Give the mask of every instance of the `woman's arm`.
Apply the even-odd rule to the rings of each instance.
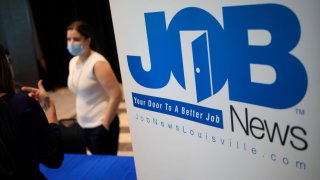
[[[37,136],[39,145],[38,146],[39,158],[42,163],[47,167],[56,168],[60,167],[62,163],[64,158],[63,149],[63,145],[61,137],[61,133],[57,118],[54,102],[50,99],[49,95],[42,85],[42,79],[38,83],[38,88],[29,87],[25,86],[20,89],[27,92],[30,97],[32,97],[39,102],[38,107],[38,111],[42,111],[39,105],[40,104],[44,112],[34,112],[34,119],[37,119],[38,130]]]
[[[119,84],[111,67],[109,63],[98,61],[94,66],[94,72],[98,80],[104,89],[107,94],[109,98],[105,112],[105,116],[102,120],[102,124],[105,128],[109,130],[109,127],[117,113],[118,109],[118,107],[122,99],[122,92]]]

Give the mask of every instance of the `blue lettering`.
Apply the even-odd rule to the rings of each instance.
[[[167,85],[172,75],[183,88],[186,90],[181,45],[180,32],[185,31],[203,31],[203,34],[192,42],[192,46],[196,92],[197,100],[199,102],[210,97],[218,92],[225,84],[228,80],[230,100],[247,103],[279,109],[288,108],[296,104],[304,97],[307,87],[307,74],[303,65],[297,58],[290,53],[299,42],[300,34],[300,24],[295,14],[289,9],[281,5],[271,4],[266,4],[262,5],[253,5],[229,7],[223,7],[224,29],[220,24],[211,14],[202,9],[193,7],[183,9],[174,16],[167,27],[164,12],[145,13],[145,18],[149,49],[151,70],[145,70],[142,65],[141,56],[136,56],[128,55],[128,65],[132,76],[136,82],[145,87],[150,88],[161,88]],[[270,66],[276,71],[276,80],[271,84],[264,84],[251,81],[250,64],[256,64]],[[271,42],[265,46],[248,44],[248,30],[264,30],[270,33],[271,37]]]
[[[305,69],[301,63],[297,58],[289,53],[298,43],[300,36],[300,28],[298,20],[294,13],[284,6],[269,4],[267,5],[262,5],[234,7],[228,7],[223,9],[225,25],[225,32],[228,36],[228,48],[230,52],[228,57],[230,64],[228,73],[229,95],[231,100],[243,102],[281,109],[291,107],[300,101],[303,97],[306,91],[307,85],[307,77]],[[250,82],[250,64],[260,64],[272,66],[276,72],[276,81],[272,84],[263,84]],[[247,31],[250,29],[262,29],[270,32],[272,39],[270,44],[266,46],[252,46],[248,45],[248,40]]]

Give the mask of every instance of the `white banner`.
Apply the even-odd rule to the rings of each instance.
[[[279,0],[275,1],[253,0],[209,0],[197,1],[175,0],[110,0],[111,9],[123,83],[138,179],[146,180],[181,179],[216,179],[223,180],[240,179],[257,180],[283,179],[300,180],[320,180],[320,130],[319,112],[320,102],[320,60],[320,22],[320,0]]]

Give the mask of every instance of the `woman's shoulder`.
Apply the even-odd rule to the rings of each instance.
[[[26,93],[9,93],[4,96],[6,99],[7,99],[11,101],[25,101],[31,99]]]
[[[34,99],[30,97],[25,93],[20,93],[12,94],[14,93],[9,93],[4,97],[8,104],[15,107],[19,109],[23,109],[30,108],[37,105],[37,101]]]
[[[69,62],[69,65],[72,65],[76,63],[78,58],[80,57],[77,56],[75,56],[71,58]]]
[[[97,62],[98,61],[103,61],[107,62],[106,58],[101,54],[95,51],[94,50],[91,54],[91,58],[90,56],[91,61]]]
[[[90,60],[89,59],[90,63],[89,61],[88,66],[90,69],[93,69],[95,65],[97,62],[101,62],[107,64],[108,64],[108,62],[104,56],[99,53],[94,51],[95,52],[91,53]]]

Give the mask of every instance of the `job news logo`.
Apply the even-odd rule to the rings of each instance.
[[[168,83],[172,74],[178,83],[187,91],[185,82],[180,32],[187,31],[205,31],[191,43],[193,58],[196,94],[195,95],[198,103],[217,94],[228,81],[229,89],[229,100],[276,109],[284,109],[292,107],[301,101],[305,95],[308,84],[307,74],[305,68],[298,58],[290,53],[297,46],[300,38],[300,24],[296,15],[287,7],[276,4],[259,4],[253,5],[222,7],[223,25],[219,23],[215,17],[205,10],[194,7],[185,8],[176,13],[166,26],[165,12],[155,12],[145,13],[145,19],[151,65],[151,69],[147,71],[142,68],[141,56],[127,55],[128,65],[132,76],[137,83],[147,88],[164,88]],[[299,126],[286,125],[282,127],[276,122],[272,124],[267,121],[256,117],[251,119],[247,116],[240,118],[232,105],[230,106],[232,133],[237,130],[257,139],[269,139],[272,144],[277,135],[282,146],[288,142],[295,150],[306,150],[308,146],[306,139],[306,130]],[[272,68],[276,74],[275,82],[269,84],[251,82],[250,65],[262,65]],[[271,43],[264,45],[253,45],[248,42],[248,30],[265,30],[271,35]],[[250,127],[253,121],[260,124],[259,135],[255,134],[257,127]],[[223,122],[218,125],[223,129]],[[245,114],[248,115],[247,108]],[[291,140],[287,137],[291,135]]]
[[[253,5],[229,7],[223,7],[223,27],[213,16],[203,9],[193,7],[183,9],[174,16],[166,28],[165,16],[165,12],[159,12],[145,13],[145,18],[151,65],[150,71],[143,70],[141,60],[141,56],[128,56],[128,63],[131,74],[135,81],[141,85],[148,88],[161,88],[167,85],[169,81],[171,72],[181,87],[185,88],[185,80],[184,75],[180,36],[180,31],[195,31],[204,30],[207,32],[192,42],[194,66],[201,69],[200,73],[195,72],[197,98],[198,102],[210,97],[218,92],[228,79],[230,100],[268,107],[279,109],[289,108],[300,102],[306,93],[307,85],[307,76],[306,71],[302,63],[294,56],[289,52],[299,43],[300,33],[300,25],[296,16],[291,10],[284,6],[275,4],[265,4],[263,5]],[[258,64],[270,66],[276,71],[276,81],[272,84],[261,84],[251,82],[250,71],[250,64]],[[260,29],[267,30],[271,35],[272,39],[269,45],[263,46],[256,46],[248,45],[248,29]]]

